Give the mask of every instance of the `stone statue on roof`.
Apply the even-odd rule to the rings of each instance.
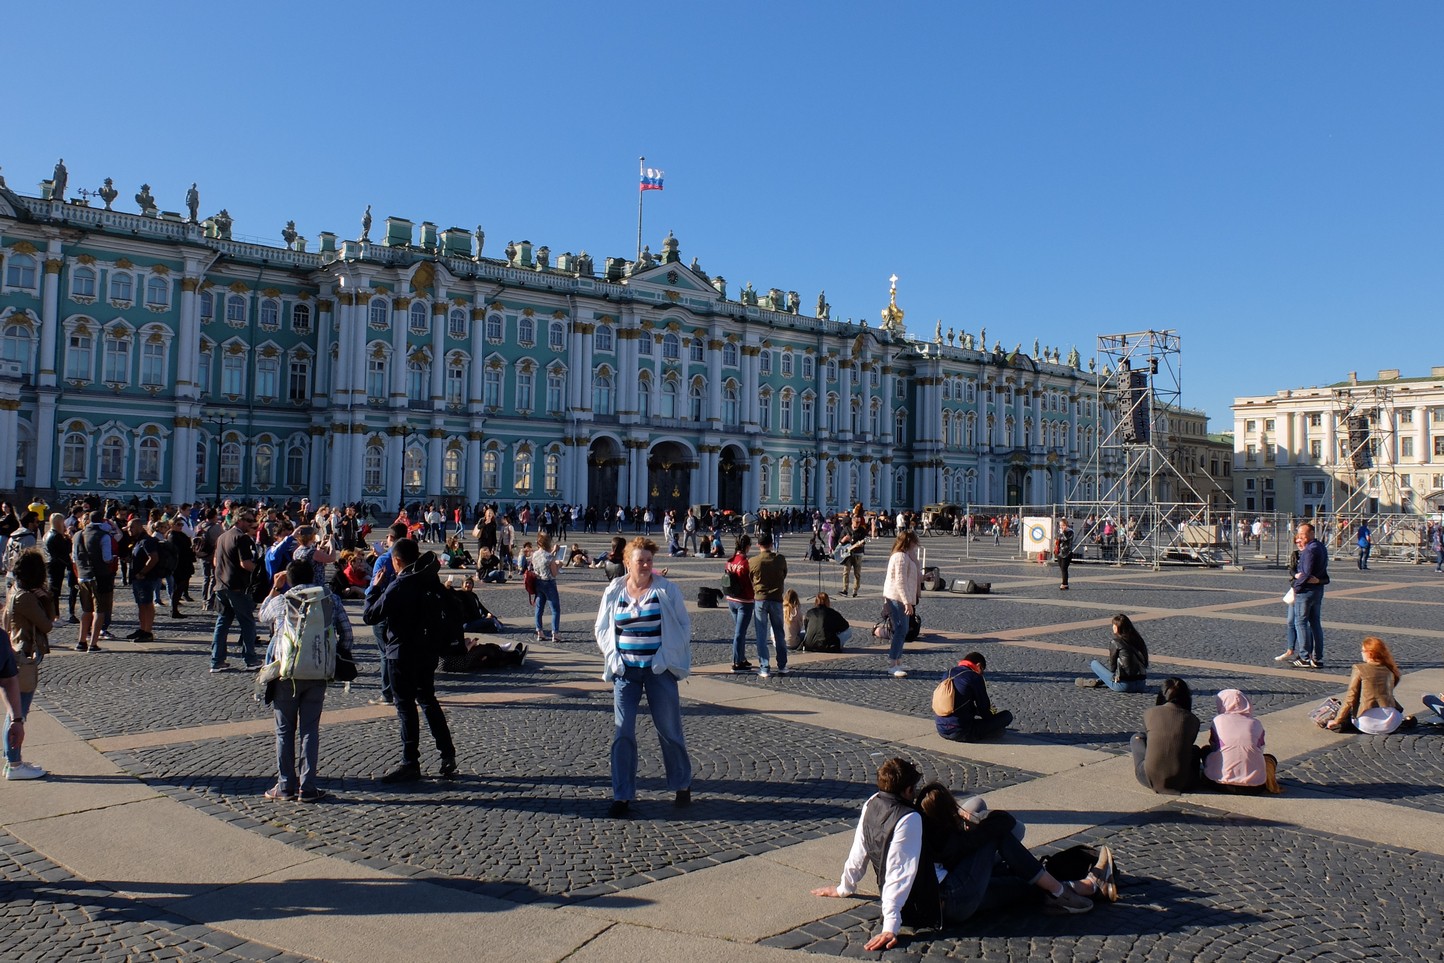
[[[200,200],[197,183],[193,182],[186,195],[186,205],[188,212],[188,223],[197,223]]]
[[[363,214],[362,223],[362,231],[360,239],[363,242],[370,242],[369,234],[372,224],[371,205],[368,204]]]
[[[52,178],[51,200],[63,200],[68,181],[68,171],[61,157],[55,166]]]
[[[651,253],[648,245],[644,245],[640,256],[638,260],[636,270],[640,271],[646,268],[650,268],[656,264],[656,257]]]
[[[934,342],[939,345],[941,345],[943,340],[942,323],[940,319],[936,323]]]
[[[216,226],[220,240],[232,240],[231,230],[233,221],[227,210],[223,208],[214,216],[213,221]]]
[[[113,179],[108,177],[104,179],[103,187],[97,192],[103,201],[107,211],[111,210],[113,201],[118,197],[118,191],[114,186]]]
[[[485,233],[481,225],[478,225],[474,233],[475,245],[474,257],[478,259],[481,258],[484,246],[485,238]]]
[[[298,236],[294,220],[288,220],[281,234],[281,235],[288,249],[293,247]]]
[[[1075,345],[1070,350],[1067,360],[1068,366],[1075,370],[1079,369],[1080,363],[1080,355]]]
[[[143,215],[152,216],[157,209],[157,202],[151,193],[149,184],[143,184],[139,193],[136,194],[134,198]]]
[[[961,337],[961,346],[967,350],[974,350],[974,340],[972,335],[965,331]]]

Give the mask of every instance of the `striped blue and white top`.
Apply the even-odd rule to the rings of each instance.
[[[623,592],[619,597],[613,611],[614,627],[618,652],[625,666],[645,668],[649,667],[661,644],[662,604],[658,589],[650,589],[639,601],[634,601]]]

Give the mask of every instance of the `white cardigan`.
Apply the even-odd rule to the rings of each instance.
[[[917,606],[921,581],[920,563],[911,551],[905,552],[892,552],[889,558],[884,587],[884,598]]]
[[[682,593],[675,584],[663,577],[653,574],[653,587],[658,590],[662,607],[662,628],[659,651],[652,657],[651,666],[653,673],[669,672],[680,681],[690,673],[690,645],[692,634],[691,622]],[[617,649],[613,616],[617,600],[625,591],[626,575],[613,580],[604,592],[594,627],[594,635],[605,662],[603,680],[609,682],[624,673],[625,667]]]

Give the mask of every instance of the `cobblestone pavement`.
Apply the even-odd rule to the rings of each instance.
[[[0,830],[0,960],[33,963],[103,963],[114,961],[208,960],[217,963],[300,963],[308,958],[250,942],[227,933],[208,928],[122,896],[109,889],[76,878]]]
[[[878,759],[904,751],[898,747],[710,706],[684,703],[684,724],[693,766],[694,805],[677,811],[667,793],[654,729],[645,715],[639,724],[639,799],[634,820],[605,819],[610,796],[611,699],[577,698],[534,703],[448,709],[463,774],[455,780],[431,780],[401,791],[374,781],[399,758],[395,720],[327,727],[323,716],[321,772],[335,798],[320,806],[280,806],[261,797],[276,779],[270,741],[244,737],[172,745],[112,756],[124,768],[218,817],[284,830],[296,841],[314,841],[347,858],[493,884],[488,891],[517,901],[594,895],[847,830],[874,777]],[[909,750],[930,773],[977,792],[1013,784],[1030,774]],[[423,733],[423,759],[434,772],[434,751]]]
[[[961,541],[929,538],[925,545],[946,576],[994,581],[995,596],[924,595],[925,639],[908,647],[909,679],[888,678],[883,641],[863,638],[877,616],[886,553],[867,556],[864,597],[835,600],[868,650],[831,657],[792,653],[793,675],[765,680],[722,672],[682,691],[697,800],[689,810],[672,807],[650,719],[639,721],[640,789],[632,820],[604,819],[609,790],[610,697],[576,685],[597,680],[601,666],[590,631],[605,580],[589,570],[562,573],[563,644],[543,647],[521,670],[438,678],[463,765],[460,777],[391,788],[373,779],[398,761],[397,722],[390,716],[335,717],[376,695],[375,649],[356,603],[350,610],[364,676],[350,689],[327,693],[320,783],[335,796],[315,807],[269,803],[260,794],[274,782],[273,740],[267,731],[195,732],[195,727],[267,721],[246,673],[207,674],[210,622],[197,616],[163,622],[154,646],[115,642],[103,653],[75,653],[73,626],[57,629],[36,705],[84,740],[148,733],[149,746],[107,751],[107,758],[161,794],[236,828],[315,854],[524,904],[570,908],[583,900],[751,859],[852,829],[880,758],[899,753],[961,792],[1027,789],[1060,768],[1029,768],[1029,753],[1122,752],[1154,696],[1075,687],[1090,655],[1055,646],[1106,649],[1106,622],[1116,610],[1134,612],[1158,662],[1152,675],[1180,674],[1195,688],[1197,713],[1207,725],[1216,689],[1239,685],[1260,713],[1298,708],[1339,692],[1365,629],[1389,640],[1406,672],[1444,666],[1444,582],[1422,566],[1339,572],[1325,605],[1330,667],[1319,673],[1278,669],[1283,634],[1280,573],[1075,566],[1071,593],[1057,591],[1055,570],[1010,559],[1011,549],[973,543],[978,557],[959,562]],[[1113,813],[1107,823],[1051,845],[1106,841],[1118,852],[1124,875],[1123,901],[1080,918],[1054,919],[1027,910],[1001,913],[940,935],[921,933],[884,959],[1250,960],[1413,959],[1438,955],[1441,858],[1317,832],[1296,823],[1292,803],[1367,799],[1413,817],[1444,815],[1440,730],[1423,728],[1389,738],[1345,737],[1288,760],[1281,773],[1289,791],[1262,821],[1224,815],[1229,800],[1169,802],[1143,814]],[[182,919],[75,878],[0,830],[0,959],[301,959]],[[1016,714],[1015,734],[990,757],[932,739],[928,705],[936,678],[972,647],[987,653],[992,699]],[[876,901],[851,909],[819,899],[813,921],[750,938],[767,946],[854,957],[876,926]],[[694,665],[716,667],[730,660],[731,615],[694,606]],[[812,723],[856,706],[889,714],[915,734],[907,745]],[[484,602],[508,623],[501,640],[531,640],[531,616],[520,583],[481,587]],[[701,585],[717,585],[720,560],[667,559],[690,604]],[[1027,818],[1067,823],[1077,806],[1061,796]],[[808,600],[816,590],[817,569],[796,563],[791,584]],[[120,632],[133,625],[134,606],[122,592],[116,618]],[[434,772],[437,760],[423,731],[423,766]],[[823,586],[833,592],[840,570],[824,564]],[[796,721],[794,696],[807,698],[808,722]],[[1094,784],[1062,779],[1065,794]]]
[[[1047,960],[1218,961],[1418,960],[1436,958],[1444,928],[1436,909],[1444,859],[1259,822],[1231,818],[1176,803],[1136,818],[1132,826],[1112,827],[1062,842],[1106,843],[1119,854],[1120,901],[1080,916],[1048,917],[1029,907],[982,915],[939,936],[910,939],[880,958],[901,960],[968,959],[1023,961]],[[764,941],[768,945],[850,958],[878,958],[861,948],[877,927],[877,904],[869,903]]]

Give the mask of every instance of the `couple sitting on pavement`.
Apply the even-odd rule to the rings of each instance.
[[[1144,713],[1145,732],[1133,735],[1130,746],[1138,782],[1158,793],[1176,795],[1203,787],[1242,793],[1282,793],[1276,777],[1277,759],[1264,751],[1264,726],[1252,716],[1252,707],[1246,695],[1239,689],[1224,689],[1216,695],[1217,713],[1211,723],[1208,743],[1202,746],[1194,745],[1202,724],[1192,710],[1192,692],[1184,680],[1172,676],[1162,683],[1155,706]]]
[[[990,812],[981,797],[972,796],[960,803],[938,782],[919,787],[921,773],[911,762],[897,757],[884,762],[877,772],[878,792],[866,801],[839,884],[812,890],[815,896],[846,897],[853,895],[869,864],[873,868],[882,905],[882,928],[863,948],[869,952],[893,948],[903,925],[916,928],[962,923],[982,911],[1041,897],[1045,912],[1056,915],[1085,913],[1094,907],[1094,899],[1117,900],[1112,853],[1101,846],[1097,863],[1084,879],[1068,883],[1057,880],[1021,843],[1025,827],[1005,811]]]

